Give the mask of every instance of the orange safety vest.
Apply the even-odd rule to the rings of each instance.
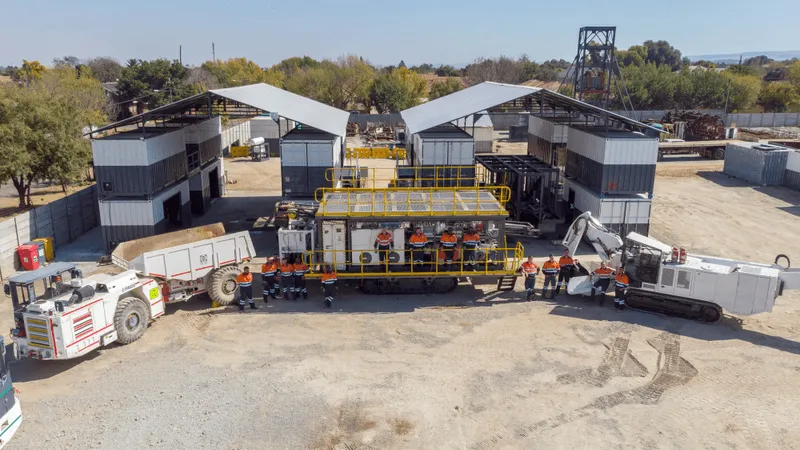
[[[557,275],[560,269],[560,268],[559,264],[553,261],[554,262],[552,262],[548,260],[544,263],[543,267],[543,271],[546,277],[547,276],[553,276]]]
[[[240,287],[251,287],[253,278],[252,273],[241,273],[237,276],[236,280]]]
[[[391,233],[385,232],[387,233],[379,233],[377,236],[376,241],[375,241],[377,245],[386,247],[391,245],[393,241],[393,237]]]
[[[521,266],[523,272],[525,273],[526,277],[535,276],[537,273],[539,268],[538,267],[535,263],[530,263],[526,261]]]
[[[281,264],[280,267],[280,272],[282,276],[292,276],[294,272],[294,266],[290,264]]]
[[[427,244],[428,240],[427,236],[424,233],[419,235],[415,234],[409,238],[409,243],[413,247],[417,249],[421,249]]]
[[[627,275],[628,274],[622,273],[621,274],[617,274],[615,278],[616,284],[616,288],[620,289],[624,289],[628,287],[629,285],[629,279]]]
[[[295,263],[293,267],[294,275],[297,276],[302,276],[306,273],[308,272],[309,268],[306,264],[302,263]]]
[[[322,283],[326,285],[334,284],[337,280],[337,276],[334,272],[330,272],[328,273],[323,273],[321,279]]]
[[[574,259],[571,257],[567,256],[563,256],[559,258],[559,266],[562,268],[566,268],[566,266],[573,266],[574,264]]]
[[[278,270],[279,266],[279,264],[275,262],[268,262],[264,264],[263,264],[261,269],[262,273],[262,275],[267,276],[272,276],[276,274]]]
[[[474,233],[467,233],[462,236],[462,241],[466,247],[470,249],[474,249],[480,242],[480,236]]]
[[[458,239],[457,238],[454,234],[446,233],[441,236],[440,241],[443,247],[450,249],[455,247],[457,243]]]
[[[597,270],[593,272],[593,275],[599,275],[600,280],[601,279],[610,279],[614,271],[608,267],[604,268],[601,268],[603,267],[597,269]]]

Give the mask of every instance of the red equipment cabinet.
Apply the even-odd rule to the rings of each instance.
[[[39,246],[35,244],[25,244],[18,247],[17,251],[22,268],[29,271],[38,269],[40,265],[39,260]]]

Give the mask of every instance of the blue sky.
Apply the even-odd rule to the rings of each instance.
[[[257,1],[253,0],[2,0],[3,19],[0,28],[0,65],[20,64],[22,59],[37,59],[48,65],[54,57],[73,55],[82,58],[108,55],[123,61],[129,58],[153,59],[159,57],[178,58],[178,47],[182,44],[184,64],[199,64],[211,58],[211,42],[215,42],[217,58],[245,56],[262,65],[272,65],[289,56],[306,55],[319,59],[355,53],[379,65],[397,64],[402,58],[409,66],[421,62],[467,64],[479,56],[518,55],[525,53],[535,60],[555,58],[573,59],[576,49],[578,28],[589,25],[616,25],[618,29],[617,46],[623,48],[651,39],[665,39],[687,55],[769,51],[800,50],[800,0],[777,0],[758,2],[750,0],[672,0],[665,2],[622,0],[521,1],[435,0],[368,1],[364,0]]]

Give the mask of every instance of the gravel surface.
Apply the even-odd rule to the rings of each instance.
[[[562,295],[554,301],[522,302],[522,292],[495,294],[492,286],[462,286],[447,296],[367,297],[343,286],[333,311],[322,310],[319,284],[309,283],[311,299],[294,303],[278,301],[243,315],[233,310],[210,310],[208,298],[168,307],[138,343],[99,350],[78,361],[59,362],[21,361],[11,367],[25,416],[22,427],[7,448],[152,448],[391,449],[642,448],[732,448],[791,449],[800,441],[800,391],[800,292],[790,292],[779,298],[773,313],[743,318],[726,316],[719,324],[709,325],[631,311],[620,313]],[[776,251],[800,258],[797,193],[784,188],[766,189],[744,186],[695,162],[677,162],[659,171],[654,201],[652,235],[702,253],[770,262]],[[543,258],[554,247],[526,242],[526,253]],[[230,215],[247,213],[240,202],[213,206]],[[257,192],[244,190],[230,198],[249,204]],[[10,322],[9,302],[3,302],[3,323]]]

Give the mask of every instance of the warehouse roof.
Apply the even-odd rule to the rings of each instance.
[[[529,96],[545,110],[560,110],[607,118],[611,122],[616,122],[641,131],[646,129],[658,130],[640,122],[558,93],[538,88],[490,82],[485,82],[401,112],[410,134],[414,134],[506,103]]]
[[[345,136],[349,113],[310,99],[264,83],[245,86],[213,90],[186,98],[145,112],[92,131],[90,134],[159,119],[172,118],[202,110],[202,114],[207,114],[209,100],[226,99],[259,110],[259,114],[265,112],[273,112],[283,117],[338,136]],[[254,110],[251,115],[257,115]]]
[[[338,136],[344,136],[350,113],[316,101],[264,83],[245,86],[215,90],[209,91],[214,94],[223,97],[267,111],[277,113],[281,116]]]
[[[483,127],[489,128],[493,127],[493,123],[490,118],[487,111],[482,111],[463,118],[463,120],[452,121],[453,124],[466,129],[474,127],[478,128]]]

